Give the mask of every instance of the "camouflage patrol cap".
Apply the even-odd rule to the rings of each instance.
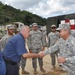
[[[32,26],[33,25],[28,26],[31,28]]]
[[[20,32],[21,30],[21,28],[18,28],[17,31]]]
[[[32,26],[38,26],[37,23],[33,23]]]
[[[64,29],[70,30],[70,23],[66,23],[62,24],[59,24],[59,27],[55,30],[59,30]]]
[[[10,25],[7,25],[7,29],[14,29],[14,27],[11,23]]]
[[[51,25],[51,27],[56,27],[56,25]]]

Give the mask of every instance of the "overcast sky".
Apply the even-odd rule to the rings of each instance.
[[[14,7],[15,8],[22,10],[26,10],[34,14],[36,14],[44,18],[46,18],[60,15],[66,14],[75,13],[75,7],[74,9],[75,5],[75,0],[1,0],[0,1],[2,1],[2,3],[10,5]]]

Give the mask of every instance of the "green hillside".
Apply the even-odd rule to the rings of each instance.
[[[0,3],[0,25],[4,25],[14,22],[23,22],[25,24],[29,25],[33,23],[34,22],[36,22],[40,25],[46,25],[46,19],[39,16],[35,14],[33,14],[27,11],[22,11],[19,9],[17,9],[11,6],[6,4],[6,5],[1,2]]]

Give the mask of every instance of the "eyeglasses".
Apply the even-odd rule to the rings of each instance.
[[[56,27],[51,27],[52,29],[56,29]]]

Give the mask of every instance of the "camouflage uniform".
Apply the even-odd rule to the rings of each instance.
[[[5,46],[7,42],[13,35],[11,36],[7,34],[6,35],[2,37],[1,42],[1,49],[2,51]]]
[[[1,39],[3,35],[4,34],[0,33],[0,41]]]
[[[60,50],[60,57],[65,57],[66,58],[66,62],[64,63],[62,63],[62,67],[68,72],[68,75],[75,75],[75,38],[71,35],[70,35],[67,40],[63,40],[61,37],[58,41],[57,43],[56,41],[56,44],[48,49],[44,51],[44,54],[48,54],[51,53],[49,54],[56,52],[58,50]]]
[[[58,33],[59,32],[50,32],[48,35],[48,47],[50,47],[54,45],[59,38]],[[51,54],[50,54],[52,62],[52,66],[55,67],[55,62],[56,64],[55,59],[55,54],[56,56],[58,52],[56,52]]]
[[[5,46],[8,40],[14,35],[13,32],[14,31],[12,31],[12,35],[9,35],[9,30],[11,30],[15,29],[14,28],[12,24],[11,24],[7,26],[7,34],[1,38],[1,40],[0,45],[1,43],[0,48],[2,51]],[[10,32],[11,34],[11,31]]]
[[[47,33],[46,35],[47,32],[43,30],[42,32],[43,36],[43,42],[45,43],[43,43],[46,48],[47,46],[47,39],[46,41],[47,37]]]
[[[28,59],[21,57],[21,58],[20,64],[22,69],[23,71],[26,65],[26,60]]]
[[[40,30],[42,32],[43,36],[43,42],[45,42],[44,45],[46,48],[48,44],[47,37],[47,32],[45,28],[41,27]]]
[[[30,37],[28,39],[28,46],[29,50],[32,50],[32,53],[36,53],[36,54],[40,52],[41,50],[42,52],[42,46],[43,48],[46,42],[44,42],[43,33],[42,35],[41,31],[37,30],[37,31],[32,30],[31,32],[30,30]],[[34,69],[38,68],[37,67],[37,58],[32,58],[32,64]],[[39,66],[42,67],[43,66],[43,62],[42,58],[38,58]]]

